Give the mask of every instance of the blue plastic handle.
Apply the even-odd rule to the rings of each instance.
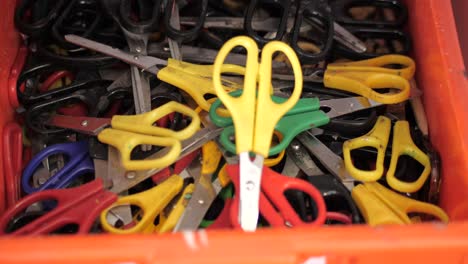
[[[83,141],[78,142],[58,144],[50,146],[44,149],[35,156],[31,160],[23,171],[22,180],[22,186],[24,191],[29,194],[35,192],[48,189],[55,189],[62,188],[70,184],[73,179],[86,172],[90,172],[90,168],[94,170],[92,161],[89,156],[88,142]],[[37,188],[35,188],[30,185],[31,179],[43,160],[48,157],[57,154],[63,154],[69,158],[68,162],[54,175],[47,180],[44,184]],[[85,158],[89,161],[88,163]]]

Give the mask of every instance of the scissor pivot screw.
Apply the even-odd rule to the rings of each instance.
[[[298,150],[300,147],[300,146],[297,142],[293,142],[291,145],[291,146],[294,150]]]
[[[81,126],[86,127],[88,126],[88,120],[85,120],[81,122]]]
[[[204,204],[204,200],[200,199],[198,201],[199,204],[203,205]]]
[[[253,190],[255,187],[255,183],[252,181],[248,181],[246,184],[246,189],[249,191]]]
[[[129,171],[131,172],[127,172],[126,176],[128,179],[132,179],[135,178],[136,174],[134,171]]]
[[[138,60],[139,58],[140,57],[136,55],[135,57],[134,55],[134,60]]]

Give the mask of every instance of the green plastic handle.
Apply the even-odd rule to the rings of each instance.
[[[282,118],[276,125],[275,130],[281,133],[283,137],[280,142],[276,145],[270,148],[269,152],[269,156],[277,155],[278,154],[287,147],[296,136],[301,133],[315,127],[319,127],[329,123],[330,119],[323,111],[317,110],[319,111],[314,111],[295,114],[296,115],[289,115]],[[226,150],[232,153],[236,153],[236,147],[234,143],[230,140],[235,134],[235,130],[234,126],[229,126],[224,129],[220,136],[220,142]]]
[[[320,109],[320,102],[318,98],[303,98],[298,101],[294,107],[285,114],[285,116],[295,115],[301,113],[315,111]],[[211,120],[216,126],[221,127],[225,127],[232,126],[233,122],[231,117],[225,117],[221,116],[217,113],[217,109],[221,107],[222,103],[220,99],[217,99],[211,106],[209,111],[209,115]],[[288,99],[286,98],[275,96],[271,96],[272,100],[276,103],[280,103],[284,102]],[[229,94],[234,97],[238,97],[242,94],[242,90],[237,90],[230,93]]]

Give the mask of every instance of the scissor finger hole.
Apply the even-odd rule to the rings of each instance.
[[[269,41],[281,36],[279,34],[284,32],[279,32],[281,29],[282,23],[287,23],[287,21],[282,21],[282,17],[284,13],[290,11],[285,9],[278,1],[273,1],[258,0],[253,9],[249,8],[249,17],[254,21],[246,21],[249,23],[248,27],[251,27],[252,33],[258,38],[262,39],[262,41]]]
[[[287,189],[283,194],[286,198],[291,206],[302,221],[307,222],[313,222],[317,219],[318,213],[317,206],[313,198],[308,194],[302,191],[294,189]],[[284,223],[288,226],[293,226],[293,223]]]
[[[395,172],[395,176],[398,180],[409,183],[414,182],[419,178],[424,170],[424,166],[416,160],[411,157],[407,155],[402,155],[398,157],[398,159]]]
[[[49,178],[53,176],[62,169],[69,160],[68,155],[63,155],[63,153],[59,153],[50,155],[42,160],[40,165],[35,171],[33,175],[29,180],[29,185],[37,188],[44,184]]]
[[[143,210],[136,205],[126,204],[124,205],[118,205],[113,207],[107,211],[105,218],[108,224],[114,228],[124,230],[129,229],[136,225],[143,218],[144,214]]]
[[[370,147],[362,147],[364,148],[359,148],[351,150],[350,154],[351,156],[351,160],[355,168],[365,171],[374,171],[376,168],[376,163],[378,154],[377,149],[378,148]]]
[[[6,226],[5,231],[7,233],[11,233],[16,231],[20,229],[30,223],[44,216],[49,212],[56,208],[58,203],[56,199],[45,199],[31,204],[26,208],[16,213],[11,219]]]

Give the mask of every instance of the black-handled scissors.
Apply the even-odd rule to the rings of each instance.
[[[334,21],[329,8],[326,2],[322,0],[302,0],[297,3],[295,17],[290,39],[290,45],[296,52],[301,61],[311,63],[315,63],[324,59],[328,54],[332,46],[334,33]],[[283,0],[273,1],[276,6],[280,7],[281,11],[280,19],[276,33],[273,38],[266,38],[258,34],[253,25],[254,14],[261,0],[251,0],[247,9],[244,23],[244,27],[248,35],[255,39],[259,43],[263,45],[272,40],[281,40],[286,33],[288,25],[288,18],[293,9],[293,6],[290,0]],[[301,27],[309,23],[318,24],[325,29],[325,32],[322,40],[320,40],[320,52],[311,52],[304,49],[299,43],[300,39]]]

